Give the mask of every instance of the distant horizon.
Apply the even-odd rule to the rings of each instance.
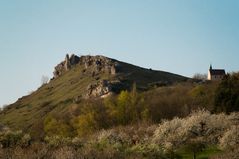
[[[235,72],[239,71],[239,23],[238,19],[239,13],[239,0],[233,0],[228,1],[220,0],[204,0],[196,1],[192,0],[178,1],[158,0],[146,1],[142,0],[102,1],[93,0],[87,1],[77,0],[67,1],[63,0],[41,1],[36,1],[26,0],[22,1],[12,0],[12,1],[0,1],[0,17],[1,21],[0,30],[0,63],[1,71],[0,94],[0,106],[14,102],[19,98],[38,88],[41,83],[42,74],[51,77],[55,66],[62,61],[67,53],[73,53],[77,55],[88,54],[94,55],[99,54],[125,62],[142,67],[174,73],[188,77],[192,77],[196,73],[206,74],[211,63],[213,68],[224,69],[228,72]]]

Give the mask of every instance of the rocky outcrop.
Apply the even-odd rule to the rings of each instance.
[[[108,73],[112,75],[115,75],[119,70],[119,63],[115,60],[102,56],[83,56],[79,57],[73,54],[69,57],[68,53],[65,58],[65,61],[62,62],[55,67],[54,76],[54,78],[56,78],[60,76],[65,72],[69,70],[75,66],[75,65],[80,64],[78,65],[83,65],[86,70],[90,67],[94,68],[93,69],[93,74],[102,73],[100,72]]]
[[[73,54],[69,57],[68,53],[65,58],[65,61],[62,62],[56,66],[53,75],[54,73],[54,78],[56,78],[60,76],[65,72],[71,69],[71,68],[79,63],[80,59],[79,57]]]
[[[76,65],[80,65],[80,67],[82,70],[82,78],[85,76],[90,76],[94,79],[91,84],[87,87],[85,93],[75,99],[76,102],[83,98],[99,97],[103,98],[117,91],[122,89],[122,85],[120,81],[115,81],[103,80],[100,78],[102,73],[103,74],[116,75],[120,70],[120,65],[118,61],[102,56],[93,56],[87,55],[89,56],[83,56],[79,57],[73,54],[70,56],[67,54],[64,61],[59,64],[55,67],[54,74],[54,79],[58,78],[59,77],[76,66]]]
[[[118,93],[123,90],[127,90],[131,87],[130,86],[123,82],[118,80],[108,81],[110,80],[102,80],[100,81],[96,82],[98,83],[90,84],[87,88],[86,93],[84,97],[85,98],[93,98],[97,97],[104,98],[114,93]]]
[[[108,73],[114,75],[117,73],[119,67],[119,63],[115,60],[102,56],[81,56],[80,59],[80,64],[83,65],[84,65],[85,69],[89,69],[87,68],[92,67],[95,73],[104,72],[104,73]]]
[[[111,94],[112,94],[112,84],[107,80],[103,80],[99,82],[94,84],[90,84],[87,89],[87,94],[86,92],[85,98],[98,97],[105,97]]]

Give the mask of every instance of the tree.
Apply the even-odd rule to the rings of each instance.
[[[85,114],[83,114],[73,119],[73,124],[77,131],[78,136],[84,136],[88,134],[90,134],[95,130],[97,129],[97,123],[94,117],[94,113],[93,112],[89,112]]]
[[[206,145],[204,143],[202,138],[195,138],[197,139],[192,139],[188,142],[187,143],[185,148],[191,152],[192,152],[193,156],[193,159],[196,159],[197,155],[197,153],[204,151],[202,150],[205,149]]]
[[[53,136],[56,135],[62,137],[68,137],[72,135],[70,126],[62,121],[58,120],[52,116],[50,115],[49,115],[45,118],[44,123],[44,129],[45,133],[49,136]]]
[[[41,84],[43,85],[48,83],[49,79],[49,77],[44,75],[41,77]]]
[[[129,107],[130,95],[128,91],[121,91],[121,92],[118,97],[117,100],[117,108],[116,106],[117,112],[117,118],[119,122],[120,123],[124,125],[128,124],[128,123],[130,120],[130,114],[131,116],[129,109],[130,105]]]
[[[231,75],[228,74],[223,80],[222,80],[217,89],[215,93],[214,104],[215,105],[214,110],[217,112],[224,112],[229,113],[235,111],[239,111],[239,73],[235,73]]]
[[[81,106],[79,114],[74,117],[71,121],[72,124],[76,131],[78,135],[78,136],[82,136],[87,135],[92,133],[96,130],[104,128],[102,129],[104,129],[108,128],[111,123],[111,119],[106,111],[106,107],[99,101],[92,101],[85,103],[82,105]]]
[[[199,85],[195,87],[190,91],[191,96],[195,98],[197,97],[201,97],[206,95],[206,92],[204,86],[200,85]]]
[[[0,107],[0,112],[6,109],[8,106],[9,105],[6,104],[2,105],[2,107]]]
[[[233,150],[237,148],[238,148],[239,144],[239,129],[238,124],[237,126],[233,126],[223,134],[223,135],[220,139],[220,147],[225,150],[228,149]]]
[[[207,80],[207,74],[205,74],[197,73],[193,75],[193,79],[203,80]]]
[[[143,94],[139,94],[137,91],[136,86],[136,84],[134,84],[132,89],[130,92],[126,91],[121,91],[121,92],[118,97],[116,103],[115,110],[114,110],[117,117],[119,123],[123,125],[126,125],[130,123],[134,123],[139,121],[143,119],[146,120],[149,116],[149,110],[148,110],[144,101],[144,97]]]

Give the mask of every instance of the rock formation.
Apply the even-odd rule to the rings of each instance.
[[[99,82],[94,84],[90,84],[87,89],[87,94],[86,92],[85,98],[96,97],[105,97],[111,94],[112,92],[112,87],[111,83],[107,80],[103,80]]]
[[[89,67],[93,67],[95,72],[97,73],[100,72],[105,72],[113,75],[117,73],[118,62],[115,60],[102,56],[81,56],[80,59],[80,64],[85,66],[85,70],[86,69]]]
[[[54,74],[54,78],[56,78],[60,76],[65,72],[69,70],[75,65],[79,63],[80,58],[77,56],[73,54],[69,57],[68,53],[65,58],[65,61],[62,62],[55,67],[55,70],[53,74]]]
[[[66,60],[62,62],[55,67],[54,76],[54,78],[56,78],[60,76],[65,72],[69,70],[78,64],[83,65],[85,69],[89,69],[87,68],[92,67],[94,68],[94,74],[96,73],[103,72],[108,73],[114,75],[117,73],[119,65],[117,61],[103,56],[83,56],[79,57],[73,54],[69,57],[69,55],[67,54],[65,59]]]
[[[82,75],[85,76],[85,72],[86,72],[97,81],[92,82],[86,89],[86,93],[82,95],[83,98],[100,97],[105,97],[109,95],[118,90],[118,86],[121,86],[119,81],[115,82],[114,82],[107,80],[100,79],[101,72],[103,74],[108,74],[113,76],[117,74],[119,71],[120,65],[118,61],[102,56],[83,56],[79,57],[73,54],[70,56],[67,54],[64,61],[59,64],[55,67],[54,74],[54,78],[52,79],[55,79],[59,77],[76,66],[77,65],[81,65],[81,68],[83,68]],[[78,97],[76,101],[79,100]]]

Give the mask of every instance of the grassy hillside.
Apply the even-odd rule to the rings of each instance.
[[[113,60],[115,62],[120,63],[120,71],[114,75],[106,72],[101,72],[93,76],[91,75],[96,66],[91,66],[86,69],[83,64],[78,64],[73,67],[68,71],[64,72],[61,76],[52,80],[47,84],[45,84],[31,94],[27,96],[20,98],[16,103],[12,104],[7,107],[1,112],[0,117],[0,122],[9,126],[13,128],[26,130],[30,130],[37,126],[40,130],[44,119],[48,113],[56,113],[60,115],[66,113],[77,101],[78,105],[82,100],[81,98],[85,93],[87,91],[87,87],[91,84],[103,80],[115,81],[116,80],[121,82],[125,89],[130,89],[135,82],[138,89],[141,90],[146,90],[150,89],[154,86],[160,84],[170,84],[180,82],[187,80],[187,78],[182,76],[166,72],[160,71],[156,71],[142,68],[129,64]]]

